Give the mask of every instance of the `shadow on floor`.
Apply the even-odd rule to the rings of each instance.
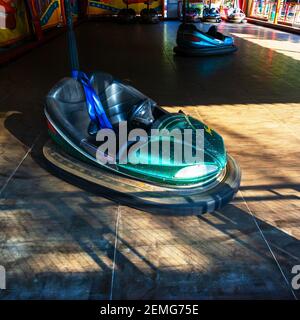
[[[107,262],[115,260],[115,273],[113,299],[208,299],[219,298],[293,299],[292,294],[253,222],[253,217],[234,204],[228,205],[221,210],[214,213],[191,218],[177,219],[167,216],[159,216],[155,221],[155,227],[150,225],[151,215],[126,208],[121,213],[116,254],[114,245],[115,229],[106,223],[105,210],[101,203],[92,200],[89,196],[61,193],[47,195],[47,191],[39,187],[39,191],[33,200],[43,204],[43,219],[39,219],[39,211],[32,210],[33,204],[28,202],[20,206],[23,211],[31,210],[33,216],[21,222],[24,228],[31,228],[34,220],[34,230],[39,228],[45,232],[45,237],[52,239],[58,234],[65,234],[76,244],[76,249],[68,248],[64,242],[53,245],[53,240],[46,240],[41,243],[31,241],[15,246],[14,253],[19,252],[11,263],[6,264],[7,270],[23,270],[23,274],[8,274],[9,289],[1,293],[3,299],[71,299],[109,299],[111,292],[111,272],[112,264]],[[300,245],[298,240],[276,228],[256,218],[267,239],[271,238],[270,244],[289,282],[292,277],[291,268],[300,261]],[[47,256],[54,253],[69,256],[76,254],[87,254],[98,266],[99,271],[75,272],[50,272],[51,264],[46,266],[43,272],[30,272],[31,261],[37,254],[48,262]],[[11,194],[7,196],[8,204],[1,205],[1,210],[16,210],[19,206],[9,204],[15,197]],[[148,227],[147,232],[152,234],[152,240],[145,241],[139,230]],[[50,230],[45,228],[45,218],[56,222],[57,228]],[[10,253],[15,245],[11,243],[3,246],[3,250]],[[47,202],[48,198],[60,198],[59,204]],[[126,226],[126,221],[132,219],[135,223],[134,227]],[[80,207],[70,206],[70,200],[74,203],[80,203]],[[188,248],[189,254],[182,252],[183,248]],[[9,240],[12,235],[8,232],[6,235]],[[165,253],[167,247],[171,258]],[[145,227],[145,216],[149,220]],[[178,260],[174,264],[171,257]],[[82,262],[79,255],[78,263]]]
[[[244,202],[238,197],[233,204],[226,206],[221,210],[212,214],[206,214],[193,221],[193,226],[185,226],[185,222],[196,217],[188,217],[176,221],[177,217],[155,215],[156,227],[151,231],[151,224],[147,224],[150,233],[159,236],[160,232],[162,237],[171,232],[172,236],[170,241],[157,238],[145,242],[134,236],[135,231],[146,226],[138,224],[143,220],[143,213],[122,207],[121,218],[126,220],[134,215],[135,230],[125,226],[119,230],[116,257],[116,271],[113,294],[113,298],[166,299],[180,298],[193,299],[228,298],[280,298],[293,299],[290,288],[283,278],[275,262],[255,225],[253,218],[248,211],[239,206]],[[73,298],[108,299],[111,293],[111,266],[104,262],[99,254],[100,249],[111,262],[114,258],[114,241],[107,241],[107,236],[115,237],[115,230],[102,219],[102,214],[105,210],[105,204],[92,201],[88,195],[91,191],[114,200],[114,196],[90,189],[89,185],[75,179],[59,176],[86,191],[86,197],[81,193],[48,192],[45,183],[36,186],[38,191],[34,196],[34,201],[42,202],[45,215],[52,221],[56,221],[60,227],[59,232],[68,234],[77,245],[75,252],[85,252],[98,266],[101,271],[76,273],[60,272],[42,272],[24,277],[12,276],[13,287],[5,292],[4,298],[51,298]],[[291,268],[300,261],[300,245],[298,240],[272,225],[256,218],[257,222],[268,240],[288,280],[292,279]],[[207,265],[203,267],[200,257],[194,260],[185,254],[177,265],[168,264],[169,258],[154,258],[166,247],[174,248],[174,256],[182,255],[175,250],[179,244],[208,259]],[[8,117],[5,123],[6,128],[24,143],[31,145],[31,137],[22,134],[27,131],[21,125],[25,123],[22,114],[16,113]],[[41,154],[41,149],[47,137],[43,134],[32,152],[32,156],[39,166],[49,170]],[[32,258],[30,254],[25,257],[20,257],[8,264],[8,268],[24,270]],[[9,193],[5,198],[9,203],[2,206],[3,210],[17,209],[13,194]],[[36,250],[45,255],[58,249],[47,246],[47,242],[43,245],[38,245]],[[269,188],[277,189],[294,188],[298,190],[297,186],[287,182]],[[101,227],[97,228],[81,215],[83,210],[87,216],[93,216]],[[287,197],[273,193],[272,201],[282,200]],[[256,196],[245,200],[254,201],[269,200],[264,197]],[[48,205],[48,199],[59,199],[59,203]],[[82,204],[76,209],[69,205],[73,202]],[[19,209],[26,210],[27,205],[23,203]],[[26,251],[34,251],[30,244]],[[248,187],[243,185],[242,191],[246,191]],[[207,239],[206,235],[211,233],[212,238]],[[252,190],[263,188],[251,186]],[[196,227],[195,234],[189,231]],[[134,237],[126,236],[129,231]],[[36,222],[43,224],[43,220]],[[183,264],[182,259],[187,259]],[[269,186],[263,186],[264,190]]]

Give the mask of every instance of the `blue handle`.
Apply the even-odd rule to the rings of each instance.
[[[100,99],[92,86],[90,80],[87,75],[83,72],[75,70],[73,70],[72,73],[72,77],[78,80],[83,86],[85,92],[87,105],[88,107],[88,112],[91,120],[99,125],[99,128],[107,128],[112,129],[112,125],[107,117],[104,109]]]

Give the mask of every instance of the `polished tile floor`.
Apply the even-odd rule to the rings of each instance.
[[[291,288],[292,267],[300,263],[300,152],[299,148],[300,126],[300,37],[282,32],[248,24],[242,25],[221,24],[220,29],[233,35],[240,51],[230,56],[203,58],[174,57],[172,52],[176,35],[177,22],[168,22],[157,25],[123,25],[93,22],[84,24],[77,28],[81,66],[86,71],[103,70],[129,82],[167,108],[174,111],[180,109],[203,120],[223,136],[228,150],[240,163],[243,174],[241,189],[232,203],[215,213],[188,217],[152,214],[131,209],[89,192],[88,188],[72,184],[50,173],[40,151],[47,138],[43,112],[43,97],[56,81],[69,73],[64,35],[14,62],[0,69],[0,262],[7,270],[7,290],[0,290],[0,298],[117,299],[151,299],[164,298],[211,299],[218,298],[294,299],[300,296],[300,292]]]

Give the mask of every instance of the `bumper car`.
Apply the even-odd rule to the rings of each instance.
[[[72,20],[68,0],[65,1],[69,30],[69,45],[71,57],[72,77],[67,77],[58,82],[47,95],[45,105],[45,113],[51,140],[46,143],[43,149],[44,155],[58,175],[73,178],[82,183],[87,183],[97,192],[114,200],[136,208],[157,213],[186,214],[199,214],[216,210],[230,201],[237,191],[240,183],[240,170],[238,164],[226,151],[222,137],[216,132],[198,120],[183,113],[169,113],[159,106],[151,99],[136,89],[117,80],[111,75],[101,72],[94,73],[89,77],[79,70],[75,39],[71,26]],[[157,136],[148,134],[139,140],[139,153],[133,147],[133,141],[128,142],[121,133],[120,123],[128,125],[128,129],[142,130],[148,133],[153,129],[160,133],[159,138],[162,142],[167,139],[166,130],[171,133],[175,129],[180,132],[190,129],[193,137],[199,128],[203,133],[203,143],[199,144],[192,138],[187,141],[174,138],[171,150],[182,150],[188,147],[196,153],[200,148],[204,156],[199,160],[184,159],[180,161],[174,156],[166,155],[160,146],[157,153],[149,146],[158,140]],[[115,145],[119,151],[115,153],[101,148],[99,135],[104,129],[116,135]],[[129,147],[128,158],[133,160],[123,161]]]
[[[173,49],[176,54],[188,56],[202,56],[219,55],[232,53],[238,50],[234,44],[234,40],[232,37],[226,36],[221,33],[217,31],[217,27],[213,25],[202,25],[202,31],[193,24],[183,23],[178,28],[176,41],[178,45]]]
[[[142,9],[140,13],[141,22],[143,23],[147,23],[154,24],[159,23],[159,18],[158,14],[156,10],[152,8],[150,8],[152,1],[146,1],[148,2],[144,2],[147,6],[147,8]]]
[[[242,10],[238,8],[236,8],[228,12],[227,21],[233,23],[247,23],[246,16]]]
[[[186,22],[190,22],[193,23],[198,22],[202,19],[200,18],[201,10],[198,8],[192,7],[191,5],[191,1],[185,0],[178,2],[178,16],[180,20],[184,20],[184,18]]]
[[[220,12],[215,8],[206,8],[203,10],[203,14],[202,21],[205,22],[216,23],[220,23],[222,19],[221,18]]]
[[[117,19],[119,23],[132,23],[136,21],[136,13],[134,9],[130,8],[129,9],[129,4],[131,4],[131,1],[129,0],[124,0],[122,1],[126,4],[126,8],[120,9],[117,16]]]
[[[200,20],[200,10],[196,8],[187,8],[186,11],[186,21],[189,22],[199,22]]]

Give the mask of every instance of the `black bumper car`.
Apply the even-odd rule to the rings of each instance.
[[[216,23],[220,23],[222,21],[220,13],[218,9],[214,8],[206,8],[203,10],[203,14],[202,21],[205,22]]]
[[[156,10],[152,8],[150,8],[152,1],[145,1],[147,2],[143,2],[147,5],[147,8],[142,9],[140,13],[140,18],[142,23],[153,24],[159,23],[159,18],[158,14]]]
[[[128,24],[129,23],[134,23],[136,20],[136,13],[134,9],[130,8],[129,9],[129,4],[131,4],[130,0],[124,0],[122,1],[126,4],[126,8],[120,9],[117,16],[117,21],[120,23]]]
[[[213,25],[205,25],[205,27],[209,27],[207,32],[202,31],[193,24],[183,23],[178,28],[176,41],[178,45],[174,48],[174,52],[179,55],[190,56],[203,56],[220,55],[232,53],[238,50],[234,44],[234,40],[232,37],[223,35],[223,34],[217,31],[217,27]]]

